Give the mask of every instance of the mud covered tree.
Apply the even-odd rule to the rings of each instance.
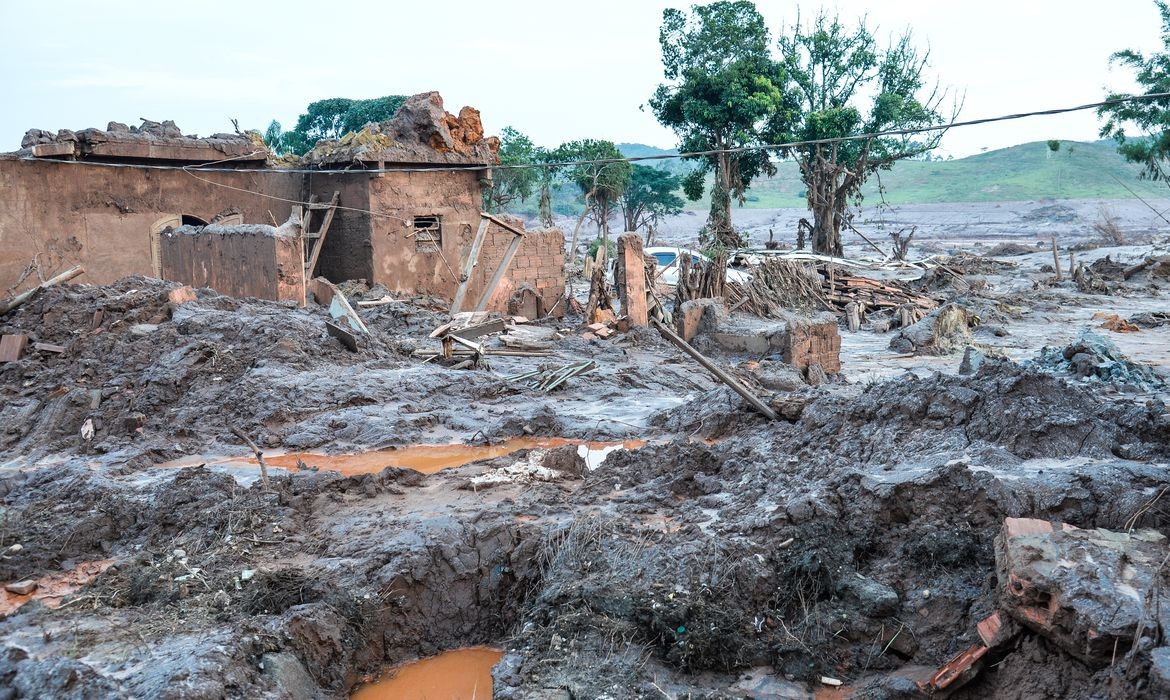
[[[917,51],[909,31],[887,46],[880,46],[863,19],[856,27],[848,28],[836,17],[820,12],[808,26],[798,21],[780,36],[778,44],[789,93],[799,102],[799,108],[775,113],[766,135],[774,142],[795,142],[848,137],[885,131],[917,128],[938,124],[945,93],[925,83],[928,54]],[[897,161],[922,155],[937,146],[942,130],[920,135],[888,136],[792,148],[789,153],[798,160],[812,218],[811,242],[814,252],[842,256],[841,230],[848,220],[848,206],[862,200],[861,188],[872,174],[889,169]],[[957,104],[951,119],[957,115]]]
[[[666,82],[658,87],[648,103],[660,123],[674,131],[680,139],[680,149],[685,152],[721,151],[713,154],[693,157],[703,166],[692,171],[684,180],[684,192],[693,201],[702,197],[707,173],[713,173],[710,211],[704,234],[706,242],[729,249],[743,244],[731,221],[731,198],[743,202],[746,191],[757,174],[776,172],[765,151],[753,150],[730,153],[724,151],[762,144],[765,125],[776,113],[786,111],[783,71],[770,54],[770,35],[764,21],[751,1],[717,2],[691,8],[689,16],[677,9],[665,9],[659,37]]]
[[[540,177],[539,168],[510,166],[530,166],[536,163],[540,151],[529,137],[510,126],[506,126],[500,132],[500,148],[498,154],[501,167],[493,169],[490,189],[485,189],[486,208],[492,212],[501,212],[517,201],[524,202],[535,192]]]
[[[1100,108],[1097,114],[1106,121],[1100,132],[1102,137],[1114,138],[1118,145],[1118,151],[1125,159],[1142,166],[1142,177],[1170,183],[1167,174],[1167,162],[1170,157],[1170,98],[1161,97],[1108,105]],[[1144,90],[1145,95],[1170,92],[1170,5],[1162,0],[1155,1],[1161,20],[1161,37],[1165,51],[1147,55],[1131,49],[1118,51],[1111,56],[1111,62],[1131,69],[1137,82]],[[1127,93],[1113,93],[1108,96],[1109,101],[1134,96]]]
[[[562,144],[556,151],[557,162],[572,162],[578,164],[565,167],[564,176],[579,187],[583,195],[585,208],[576,225],[569,250],[570,255],[574,254],[579,229],[586,215],[592,214],[598,224],[598,235],[608,247],[608,222],[613,204],[617,202],[629,184],[631,175],[631,164],[625,160],[613,142],[603,140],[585,139]]]
[[[642,228],[652,228],[661,217],[682,212],[684,203],[677,193],[681,185],[680,178],[666,171],[657,168],[633,164],[629,184],[620,199],[626,231],[636,231]]]

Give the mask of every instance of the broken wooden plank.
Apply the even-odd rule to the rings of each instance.
[[[523,237],[527,235],[526,231],[518,228],[492,215],[485,212],[480,214],[483,218],[499,226],[520,237]]]
[[[475,325],[462,327],[448,331],[450,335],[465,339],[471,339],[486,335],[493,333],[503,332],[506,328],[506,322],[501,318]]]
[[[450,308],[450,314],[453,316],[461,311],[464,298],[480,253],[488,228],[489,218],[481,218],[480,224],[471,247],[460,278],[460,282]],[[481,217],[486,216],[481,213]]]
[[[650,321],[665,338],[689,355],[705,368],[747,401],[754,409],[770,420],[776,420],[778,415],[738,381],[692,347],[656,318],[651,317]]]
[[[340,193],[335,191],[330,202],[326,205],[324,217],[314,237],[316,239],[310,259],[306,266],[305,273],[305,278],[312,278],[315,273],[321,251],[322,250],[338,204]],[[307,220],[305,224],[306,230],[308,226]]]
[[[50,287],[57,285],[70,280],[84,273],[84,267],[79,265],[69,269],[31,289],[16,296],[4,303],[0,304],[0,315],[4,315],[23,304],[41,290]]]
[[[19,360],[22,356],[29,339],[28,335],[22,334],[6,334],[0,337],[0,362],[11,362]]]
[[[326,321],[325,323],[328,333],[333,337],[339,340],[348,350],[356,352],[358,348],[357,337],[353,332],[332,321]]]
[[[54,353],[62,353],[66,350],[64,346],[40,342],[36,342],[33,346],[35,350]]]

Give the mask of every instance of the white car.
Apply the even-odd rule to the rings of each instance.
[[[691,255],[692,265],[701,262],[711,263],[710,258],[702,253],[685,248],[677,247],[663,247],[657,246],[645,248],[645,253],[654,257],[657,261],[657,281],[670,286],[676,286],[678,281],[678,258],[682,255]],[[728,266],[726,280],[743,284],[749,283],[751,279],[750,273]]]

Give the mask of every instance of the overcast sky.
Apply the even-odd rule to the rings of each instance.
[[[582,3],[519,0],[418,2],[199,1],[179,3],[0,1],[4,107],[0,112],[0,150],[16,149],[26,129],[103,127],[111,120],[137,125],[139,117],[175,120],[186,134],[230,131],[233,116],[243,127],[262,129],[275,117],[289,128],[307,103],[326,97],[362,98],[440,90],[451,112],[466,104],[480,108],[489,133],[511,124],[544,146],[589,137],[673,147],[677,140],[641,107],[662,78],[657,34],[663,7],[687,7],[687,3],[652,0],[592,0]],[[1129,74],[1109,67],[1108,56],[1119,48],[1159,49],[1159,18],[1152,0],[886,0],[839,0],[824,6],[851,20],[867,12],[882,37],[909,29],[932,51],[932,73],[965,98],[964,119],[1099,101],[1109,89],[1134,90]],[[1099,126],[1092,112],[954,130],[944,138],[943,152],[958,156],[1039,139],[1092,140]],[[758,1],[774,35],[795,18],[797,2]],[[798,5],[807,17],[821,7],[818,2]]]

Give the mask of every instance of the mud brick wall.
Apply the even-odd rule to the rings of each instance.
[[[77,263],[86,267],[76,283],[105,284],[132,274],[156,276],[160,265],[158,231],[170,223],[177,227],[186,216],[209,222],[218,215],[237,213],[245,223],[269,223],[269,210],[280,222],[287,219],[292,206],[266,197],[221,187],[213,182],[288,199],[299,198],[302,176],[272,171],[250,170],[200,173],[207,183],[181,171],[102,167],[97,165],[21,160],[14,156],[0,156],[0,192],[4,192],[4,206],[0,208],[0,295],[15,285],[17,292],[37,284],[37,274],[23,275],[35,259],[46,278]]]
[[[370,217],[370,249],[372,257],[372,281],[395,291],[429,294],[448,299],[453,298],[470,248],[480,225],[481,185],[479,171],[393,172],[371,175],[369,183],[369,207],[376,215]],[[558,229],[532,231],[525,238],[505,277],[489,302],[488,310],[506,312],[509,298],[526,284],[538,293],[547,312],[564,291],[564,236]],[[472,305],[478,300],[515,235],[498,225],[490,224],[469,284],[466,305]],[[415,217],[439,217],[441,221],[441,239],[437,244],[425,242],[415,235],[414,224]],[[564,304],[559,304],[556,311],[563,314]]]
[[[785,362],[802,370],[813,364],[819,364],[826,373],[831,374],[839,373],[841,369],[840,357],[841,341],[837,321],[834,315],[826,313],[810,318],[793,317],[788,319],[788,330],[783,341],[782,356]]]
[[[564,315],[565,303],[557,304],[565,290],[564,245],[564,233],[558,229],[553,228],[528,231],[509,268],[509,273],[502,281],[489,303],[489,309],[506,311],[508,299],[525,287],[532,289],[540,300],[540,312],[546,315],[551,312],[559,317]],[[515,235],[493,224],[489,229],[480,258],[476,276],[489,280]],[[482,281],[475,299],[482,291]],[[519,220],[509,222],[519,226]]]
[[[197,227],[186,226],[164,233],[161,239],[162,279],[180,282],[197,288],[208,287],[226,295],[274,300],[290,300],[304,306],[305,294],[303,240],[298,236],[274,235],[263,226],[245,226],[231,227],[219,226]]]

